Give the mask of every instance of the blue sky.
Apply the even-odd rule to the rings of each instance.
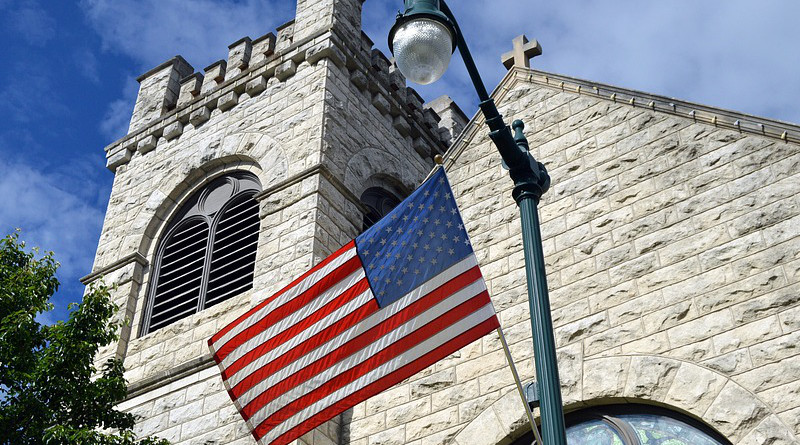
[[[125,134],[138,87],[135,77],[176,54],[181,54],[198,70],[227,55],[227,45],[246,35],[258,37],[294,17],[294,0],[0,0],[0,40],[3,54],[0,87],[0,230],[4,235],[19,227],[26,242],[54,252],[62,265],[59,274],[63,286],[55,298],[56,310],[42,319],[49,321],[65,317],[67,302],[78,300],[83,290],[77,279],[89,273],[114,175],[106,169],[103,148]],[[509,50],[514,36],[521,34],[540,40],[545,54],[533,60],[534,68],[792,122],[800,122],[800,58],[798,54],[800,3],[795,0],[773,0],[761,2],[676,0],[666,1],[616,0],[597,2],[585,0],[450,0],[489,90],[504,76],[499,54]],[[442,81],[418,89],[427,100],[449,93],[470,116],[476,109],[474,93],[461,61],[455,58]],[[364,5],[364,29],[382,50],[387,51],[386,36],[402,0],[367,0]]]

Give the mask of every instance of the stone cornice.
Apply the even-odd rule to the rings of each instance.
[[[80,281],[82,284],[87,285],[104,275],[106,275],[127,265],[134,262],[144,267],[148,265],[148,262],[144,256],[138,252],[134,252],[99,270],[93,272],[81,278]]]
[[[133,398],[170,384],[178,380],[191,375],[215,365],[213,358],[210,354],[206,354],[201,357],[186,362],[135,383],[129,384],[126,400]]]
[[[328,28],[294,42],[288,46],[277,50],[263,61],[249,67],[231,79],[227,79],[215,88],[172,110],[144,127],[134,131],[106,147],[107,165],[114,172],[119,165],[128,163],[136,150],[144,153],[155,148],[160,138],[174,139],[179,137],[195,112],[207,112],[216,108],[226,110],[236,105],[240,93],[250,92],[248,84],[261,78],[267,79],[276,76],[284,80],[294,74],[293,69],[283,70],[289,64],[295,66],[306,60],[312,64],[322,59],[329,59],[336,64],[361,73],[369,80],[369,87],[374,90],[374,97],[381,96],[391,108],[391,116],[403,113],[413,129],[413,137],[421,138],[430,146],[442,152],[446,148],[435,126],[437,118],[429,117],[430,110],[418,110],[402,95],[395,94],[389,84],[388,75],[378,76],[369,55],[360,47],[339,36],[334,29]],[[153,72],[175,62],[178,56],[148,72]],[[409,96],[419,96],[409,87]],[[375,106],[382,104],[382,100],[372,100]],[[262,88],[250,93],[256,95],[261,93]]]
[[[260,192],[253,197],[260,201],[265,199],[269,196],[294,185],[307,178],[317,175],[321,175],[327,179],[345,198],[353,204],[363,213],[367,213],[367,209],[353,193],[323,164],[317,164]]]
[[[491,95],[500,108],[504,105],[503,100],[517,83],[531,83],[552,89],[595,98],[607,101],[690,119],[696,122],[709,124],[724,128],[800,145],[800,125],[709,106],[662,96],[547,72],[513,66],[507,73],[494,90]],[[466,147],[467,142],[473,140],[477,131],[488,130],[483,127],[484,117],[477,111],[445,154],[445,166],[451,166]],[[508,116],[506,121],[510,125],[512,116]]]

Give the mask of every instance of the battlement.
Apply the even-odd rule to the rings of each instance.
[[[108,169],[115,171],[118,166],[128,163],[136,152],[144,154],[154,149],[160,144],[180,137],[187,125],[198,127],[210,119],[215,109],[226,113],[242,101],[258,96],[274,83],[285,82],[293,77],[301,64],[316,65],[324,59],[337,69],[344,70],[357,89],[370,96],[371,103],[403,137],[410,137],[414,147],[423,159],[444,152],[455,135],[468,120],[449,98],[438,100],[435,106],[426,106],[418,93],[406,85],[405,79],[391,60],[373,46],[373,42],[360,29],[361,0],[331,0],[327,2],[309,2],[298,0],[298,16],[271,32],[257,38],[244,37],[229,45],[227,59],[213,63],[200,72],[194,72],[194,68],[179,55],[138,77],[140,88],[127,136],[106,147]],[[308,20],[309,10],[322,14],[320,8],[329,8],[330,26],[320,26],[320,20]],[[446,113],[445,124],[439,124]]]

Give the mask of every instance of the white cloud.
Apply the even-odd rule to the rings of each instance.
[[[75,50],[73,54],[73,59],[79,73],[85,78],[93,83],[97,84],[101,81],[98,72],[98,61],[96,55],[87,48],[81,48]]]
[[[94,254],[94,250],[87,250],[87,246],[96,246],[103,217],[103,209],[94,206],[88,198],[92,193],[85,188],[98,188],[90,181],[84,178],[79,170],[75,176],[67,172],[45,172],[24,164],[0,160],[0,195],[5,200],[0,209],[0,228],[5,235],[17,228],[22,228],[22,237],[29,246],[38,246],[46,250],[54,250],[57,260],[62,263],[61,272],[63,276],[76,279],[90,271]],[[78,187],[70,187],[79,181],[84,184],[83,190],[88,196],[79,196],[69,191]]]
[[[449,2],[463,29],[472,53],[490,90],[506,73],[499,60],[501,54],[511,49],[511,39],[520,34],[539,39],[545,54],[533,60],[534,68],[753,114],[799,122],[800,111],[794,102],[800,94],[800,61],[793,47],[800,39],[800,28],[794,24],[794,18],[800,15],[800,3],[794,0],[780,0],[756,3],[739,0],[720,2],[700,2],[693,0],[675,0],[668,2],[645,2],[638,0],[620,0],[615,2],[519,0],[467,1]],[[440,83],[418,88],[428,100],[445,93],[451,94],[470,115],[477,106],[474,91],[461,62],[454,58],[447,73]],[[385,39],[395,15],[387,12],[402,8],[402,2],[391,0],[370,0],[365,3],[366,30],[378,47],[386,49]]]
[[[56,22],[41,6],[37,1],[27,0],[12,5],[8,10],[4,12],[6,26],[15,31],[29,44],[35,46],[43,46],[56,35]],[[11,4],[11,2],[0,4],[1,8]]]
[[[0,208],[0,236],[5,236],[17,228],[23,229],[20,237],[30,247],[39,247],[44,251],[53,251],[56,259],[61,265],[57,274],[62,286],[51,301],[55,304],[55,309],[38,317],[39,322],[50,324],[57,320],[67,318],[67,303],[79,301],[84,289],[78,279],[90,272],[102,224],[104,209],[110,190],[97,179],[98,166],[88,160],[74,160],[67,164],[45,170],[17,161],[10,161],[5,158],[0,160],[0,195],[5,200]]]
[[[145,71],[179,53],[199,71],[214,61],[226,57],[228,45],[247,35],[254,38],[271,31],[277,26],[293,18],[294,2],[277,0],[253,0],[231,1],[197,0],[190,2],[179,0],[83,0],[81,4],[90,22],[101,38],[105,50],[127,55],[140,64]]]
[[[99,127],[102,134],[112,140],[118,139],[126,135],[128,130],[135,102],[137,97],[139,85],[133,77],[129,77],[126,81],[123,88],[122,97],[111,102],[108,107],[100,123]]]
[[[293,18],[294,2],[277,0],[254,0],[232,1],[198,0],[191,2],[175,0],[82,0],[81,5],[91,25],[101,38],[104,50],[129,56],[138,66],[139,72],[129,74],[135,77],[177,54],[182,55],[198,72],[215,61],[227,57],[228,45],[247,35],[255,38],[274,30],[279,25]],[[109,104],[99,127],[102,134],[112,140],[126,135],[139,86],[131,77],[126,80],[121,96]]]

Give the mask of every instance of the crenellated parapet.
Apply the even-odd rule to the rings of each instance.
[[[140,88],[128,135],[106,147],[107,167],[113,171],[131,161],[136,152],[143,154],[157,149],[160,144],[180,138],[187,126],[199,127],[211,119],[214,112],[226,113],[244,101],[259,96],[273,83],[290,81],[302,63],[315,66],[325,59],[332,68],[345,71],[352,84],[366,96],[376,111],[403,137],[407,138],[421,157],[426,159],[445,151],[455,134],[453,119],[446,119],[446,124],[440,124],[442,114],[457,109],[458,120],[467,121],[457,106],[428,107],[416,91],[406,85],[405,79],[391,60],[373,46],[373,42],[360,29],[360,0],[333,0],[311,2],[299,1],[295,19],[258,38],[244,37],[229,45],[227,59],[215,62],[197,73],[185,59],[177,56],[139,77]],[[326,25],[312,20],[321,8],[333,9],[334,13],[324,15],[332,22]]]

